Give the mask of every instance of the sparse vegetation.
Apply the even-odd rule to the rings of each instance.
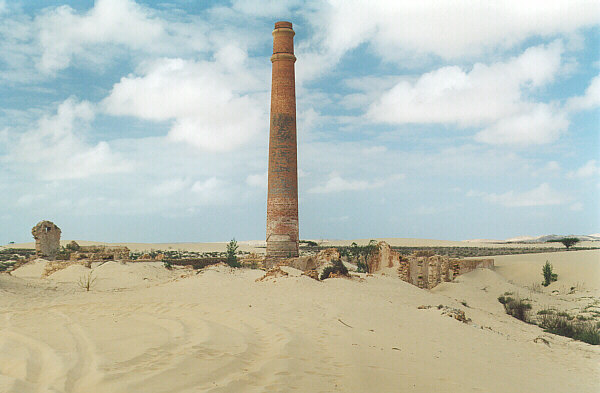
[[[35,250],[29,249],[8,248],[6,249],[0,249],[0,262],[8,261],[13,260],[17,260],[26,259],[34,255],[35,255]]]
[[[321,274],[320,279],[320,280],[324,280],[328,278],[333,274],[337,275],[348,276],[348,270],[341,260],[340,261],[339,259],[332,262],[332,265],[325,267],[325,268]]]
[[[546,262],[542,269],[542,274],[544,278],[542,285],[546,287],[550,285],[551,282],[557,281],[558,274],[553,273],[553,268],[551,264],[547,261]]]
[[[226,263],[231,267],[237,268],[241,267],[241,265],[238,260],[237,257],[237,251],[239,247],[234,237],[228,244],[227,246],[226,257]]]
[[[357,272],[369,273],[368,268],[368,258],[371,253],[377,248],[377,242],[374,240],[370,240],[368,244],[364,246],[360,246],[356,243],[354,241],[349,248],[344,248],[340,251],[342,255],[346,255],[350,261],[354,261],[357,266]]]
[[[540,283],[538,282],[533,282],[529,287],[530,290],[535,293],[543,293],[542,287]]]
[[[542,309],[537,312],[538,315],[544,315],[555,314],[555,311],[551,309]]]
[[[539,321],[539,326],[543,328],[546,332],[555,334],[571,338],[594,345],[600,345],[600,332],[599,325],[583,321],[574,321],[572,317],[571,320],[562,313],[553,314],[547,313],[548,314],[543,314]]]
[[[164,267],[169,270],[173,269],[171,268],[173,267],[171,262],[167,260],[163,262]]]
[[[498,301],[504,306],[506,313],[520,320],[525,322],[530,323],[530,319],[529,314],[532,308],[531,304],[522,299],[517,298],[513,298],[509,296],[503,296],[498,297]]]
[[[88,291],[94,286],[96,281],[96,277],[93,276],[93,271],[90,271],[88,274],[81,276],[78,283],[79,287]]]
[[[65,247],[61,247],[59,251],[56,254],[55,258],[58,260],[69,260],[70,258],[70,256],[73,251]]]
[[[66,250],[71,251],[79,251],[81,247],[75,241],[71,241],[73,242],[68,243],[65,247]]]
[[[568,249],[576,244],[580,242],[581,241],[577,238],[573,237],[566,237],[564,238],[546,241],[548,242],[552,242],[561,243]]]

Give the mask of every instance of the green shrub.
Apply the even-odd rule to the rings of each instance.
[[[600,327],[598,324],[594,325],[593,323],[569,320],[567,317],[560,315],[544,314],[539,322],[539,326],[543,328],[546,332],[555,334],[571,338],[594,345],[600,345]]]
[[[368,268],[366,263],[365,263],[358,261],[357,264],[357,272],[362,273],[366,273]]]
[[[498,300],[501,304],[505,305],[506,303],[514,301],[515,300],[511,297],[502,295],[504,296],[498,296]],[[504,294],[509,294],[508,292]]]
[[[498,299],[501,304],[503,304],[506,313],[520,320],[525,322],[530,323],[529,312],[532,307],[530,303],[528,303],[521,299],[514,299],[510,297],[500,296]]]
[[[173,266],[172,265],[170,261],[167,260],[163,262],[165,268],[169,270],[171,270]]]
[[[359,246],[357,243],[353,242],[347,250],[347,254],[350,260],[356,261],[357,267],[357,272],[362,272],[369,273],[368,268],[368,258],[377,248],[377,241],[371,239],[368,244],[364,246]]]
[[[330,275],[335,273],[336,274],[341,275],[348,276],[348,270],[341,260],[340,261],[339,259],[332,262],[332,265],[325,267],[325,268],[321,274],[320,279],[320,280],[324,280],[330,277]]]
[[[234,237],[228,244],[227,246],[226,257],[226,263],[231,267],[237,268],[242,266],[241,265],[237,259],[237,255],[236,254],[239,247]]]
[[[544,280],[542,283],[543,286],[549,286],[551,282],[557,281],[557,274],[553,273],[553,268],[551,264],[547,261],[546,262],[542,269],[542,274],[544,278]]]
[[[542,315],[555,314],[555,311],[551,309],[542,309],[537,312],[538,315]]]

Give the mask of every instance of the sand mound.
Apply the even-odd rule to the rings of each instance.
[[[176,276],[176,272],[165,269],[162,262],[147,262],[123,263],[111,261],[100,265],[93,270],[94,274],[97,279],[97,289],[118,289],[131,288],[139,286],[147,286],[170,281]]]
[[[77,283],[83,278],[87,276],[92,271],[91,269],[79,264],[73,264],[61,270],[59,270],[49,275],[48,279],[58,282],[66,282]]]
[[[41,278],[45,271],[48,263],[48,261],[41,259],[37,259],[27,263],[12,271],[10,275],[21,278]]]

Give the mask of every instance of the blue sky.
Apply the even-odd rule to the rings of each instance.
[[[30,241],[30,228],[45,218],[62,227],[63,238],[108,241],[219,241],[264,238],[272,37],[274,21],[292,20],[295,30],[301,238],[409,237],[447,239],[494,238],[554,233],[600,233],[600,4],[596,1],[455,1],[199,1],[139,1],[125,0],[0,2],[0,243]]]

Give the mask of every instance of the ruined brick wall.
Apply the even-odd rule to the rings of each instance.
[[[384,272],[389,275],[385,268],[395,268],[399,278],[404,281],[424,289],[431,289],[443,282],[450,282],[458,275],[467,273],[478,268],[485,268],[492,269],[494,265],[494,259],[452,259],[444,255],[436,255],[430,251],[418,251],[406,257],[394,250],[386,242],[380,242],[375,250],[368,256],[367,261],[370,273]],[[280,264],[290,266],[304,271],[311,270],[319,270],[333,261],[341,258],[339,250],[332,248],[321,251],[317,256],[307,256],[285,259],[274,259],[274,265]]]
[[[385,268],[392,268],[399,265],[402,258],[401,254],[391,248],[387,243],[382,241],[378,243],[375,252],[368,256],[367,259],[368,271],[372,273],[376,272]]]
[[[453,259],[451,262],[451,268],[454,276],[467,273],[474,270],[478,268],[485,268],[492,269],[494,266],[494,259]]]
[[[297,257],[299,253],[298,195],[297,178],[296,106],[295,95],[295,75],[294,64],[296,59],[294,55],[293,42],[294,33],[291,22],[277,22],[273,32],[272,79],[269,155],[267,214],[267,261],[273,261],[279,258]]]
[[[35,240],[36,256],[50,259],[54,259],[60,249],[60,240],[61,232],[60,228],[50,221],[42,221],[32,228],[32,234]]]

